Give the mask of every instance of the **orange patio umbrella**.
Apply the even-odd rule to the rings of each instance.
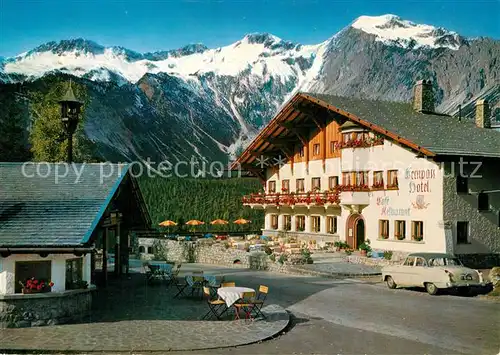
[[[201,225],[205,224],[205,222],[197,220],[190,220],[185,223],[186,225],[195,226]]]
[[[221,219],[218,219],[211,221],[210,224],[215,225],[227,225],[229,222],[225,220]]]
[[[238,219],[233,222],[235,224],[241,224],[239,225],[251,223],[251,221],[246,219],[240,218],[242,219]]]
[[[175,222],[170,220],[166,220],[158,224],[161,226],[164,227],[176,226],[178,224]]]

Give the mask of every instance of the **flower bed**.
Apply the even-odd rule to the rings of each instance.
[[[19,282],[22,288],[22,293],[24,294],[39,293],[51,292],[51,289],[54,285],[54,283],[50,281],[44,280],[39,280],[32,277],[31,279],[27,279],[24,283],[20,281]]]

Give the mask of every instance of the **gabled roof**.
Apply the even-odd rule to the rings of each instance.
[[[500,132],[493,129],[477,128],[474,123],[442,114],[425,114],[414,111],[411,104],[406,103],[359,99],[311,93],[296,93],[282,108],[278,113],[251,143],[233,164],[233,168],[240,166],[254,172],[258,170],[255,163],[257,158],[262,154],[277,152],[280,148],[272,144],[273,140],[295,139],[298,144],[301,140],[293,131],[293,127],[304,126],[315,117],[323,119],[336,120],[341,124],[348,122],[353,122],[360,126],[365,127],[419,153],[429,157],[444,156],[468,156],[494,158],[500,158]]]
[[[383,101],[366,100],[319,94],[304,94],[312,100],[318,100],[329,109],[329,105],[340,108],[367,122],[381,127],[421,146],[438,155],[452,155],[500,158],[500,135],[498,131],[476,127],[474,122],[462,120],[461,123],[458,118],[445,115],[425,114],[414,111],[411,105],[406,103]]]
[[[118,188],[129,171],[129,165],[105,164],[73,164],[74,170],[70,165],[66,175],[66,165],[62,164],[38,163],[0,163],[0,247],[42,247],[46,246],[69,247],[85,246],[92,232],[99,222]]]

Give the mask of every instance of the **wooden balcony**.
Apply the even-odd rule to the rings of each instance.
[[[321,206],[326,208],[332,206],[339,206],[340,202],[340,190],[337,189],[333,191],[298,193],[279,193],[253,194],[245,196],[242,199],[243,205],[249,206],[253,208],[264,208],[268,206],[280,207],[283,206],[293,208],[297,206],[303,206],[308,207]]]

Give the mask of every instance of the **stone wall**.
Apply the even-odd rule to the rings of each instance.
[[[79,320],[86,316],[90,313],[92,301],[92,289],[80,290],[67,291],[59,293],[51,293],[29,294],[0,295],[0,329],[5,328],[19,328],[61,324]]]
[[[163,259],[172,262],[191,263],[216,264],[229,266],[238,265],[245,267],[249,267],[249,259],[250,253],[242,249],[227,248],[225,242],[215,242],[212,240],[200,240],[195,242],[187,241],[180,241],[146,238],[140,238],[139,244],[145,247],[146,251],[150,245],[157,249],[156,253],[161,255]],[[150,260],[154,259],[154,254],[148,253],[141,253],[141,259]]]
[[[500,265],[500,254],[459,254],[455,256],[457,256],[465,266],[476,269],[486,269],[495,267]]]
[[[443,187],[444,195],[444,221],[448,222],[451,229],[454,248],[449,251],[456,255],[475,254],[484,254],[486,258],[490,258],[495,254],[500,254],[500,230],[499,226],[500,200],[500,193],[489,193],[489,211],[478,211],[478,191],[500,189],[500,181],[498,177],[498,166],[492,162],[474,163],[465,162],[461,168],[458,163],[454,165],[446,164],[445,169],[446,174]],[[457,244],[457,221],[469,222],[469,237],[466,243]],[[467,179],[469,193],[457,193],[457,180],[455,176],[460,173],[471,177]]]

